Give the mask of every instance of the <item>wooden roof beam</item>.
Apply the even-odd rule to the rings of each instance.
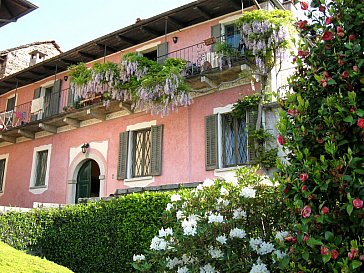
[[[55,66],[43,65],[42,66],[43,68],[50,71],[55,71],[56,69],[56,67]]]
[[[28,72],[33,75],[38,76],[45,76],[45,74],[43,73],[38,72],[31,70],[28,71]]]
[[[198,6],[197,5],[194,9],[198,11],[201,15],[207,19],[211,19],[212,17],[211,15],[202,8]]]
[[[242,8],[242,5],[238,4],[235,0],[230,0],[230,1],[233,5],[235,8]]]
[[[106,51],[113,53],[115,53],[119,51],[119,50],[116,49],[116,48],[103,44],[96,44],[98,47],[104,51],[106,46]]]
[[[78,62],[72,60],[66,59],[60,59],[61,61],[67,64],[72,65],[78,64]]]
[[[185,24],[174,18],[169,16],[169,18],[167,15],[166,19],[167,17],[168,22],[170,22],[178,28],[180,29],[185,27]]]
[[[97,56],[92,54],[81,51],[78,51],[78,54],[82,57],[89,58],[87,59],[92,59],[94,60],[98,58]]]
[[[136,40],[129,38],[126,37],[121,35],[118,35],[116,36],[120,41],[125,42],[131,45],[136,45],[139,43]]]
[[[142,32],[150,34],[156,37],[158,37],[164,35],[164,33],[161,33],[157,31],[156,30],[149,27],[142,26],[141,28],[140,26],[141,31],[144,31]]]

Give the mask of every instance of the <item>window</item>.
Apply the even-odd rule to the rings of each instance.
[[[244,118],[234,116],[230,113],[231,107],[228,107],[220,112],[205,118],[205,133],[206,169],[209,170],[232,167],[239,165],[249,164],[254,162],[255,156],[254,145],[253,147],[254,139],[249,134],[249,128],[255,126],[257,118],[257,109],[248,109]]]
[[[48,150],[43,150],[45,151],[38,151],[36,155],[36,164],[35,181],[34,186],[45,186],[45,182],[46,176],[47,166]]]
[[[30,188],[32,189],[43,188],[47,188],[48,185],[49,169],[51,153],[51,143],[50,145],[46,145],[34,148],[33,158],[32,169],[30,184]],[[42,193],[40,192],[33,192],[36,193]]]
[[[138,126],[120,134],[119,160],[118,165],[118,179],[126,179],[148,177],[150,176],[161,175],[162,163],[162,143],[163,125],[151,125],[141,128],[137,128]]]
[[[6,160],[6,158],[2,158],[1,160],[0,158],[0,192],[3,192],[5,176]]]
[[[166,43],[158,43],[150,44],[138,49],[137,51],[143,56],[149,59],[150,60],[155,61],[159,63],[162,63],[167,59],[168,55],[168,42],[164,42]]]

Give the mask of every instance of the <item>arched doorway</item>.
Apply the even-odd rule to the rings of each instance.
[[[78,172],[77,179],[76,192],[76,196],[75,203],[77,203],[79,198],[100,197],[100,170],[99,166],[95,160],[90,159],[84,162],[80,168]]]

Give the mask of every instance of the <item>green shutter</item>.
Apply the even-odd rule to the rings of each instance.
[[[162,144],[163,138],[163,125],[160,125],[156,126],[152,126],[151,129],[152,140],[151,141],[151,167],[150,174],[155,176],[156,175],[161,175],[162,169],[162,154],[163,142]]]
[[[218,168],[218,115],[211,115],[205,117],[205,162],[206,170],[212,170]]]
[[[128,178],[127,177],[128,150],[129,136],[129,132],[128,131],[120,133],[119,146],[119,151],[118,166],[117,179],[119,180]]]
[[[218,24],[211,27],[211,37],[220,38],[221,34],[221,26],[222,25]],[[211,47],[211,51],[215,51],[215,45],[214,43]],[[216,41],[219,42],[218,38]]]
[[[34,90],[33,100],[34,99],[36,99],[40,97],[41,93],[41,89],[40,87]],[[37,120],[38,114],[32,114],[30,120],[30,121],[34,121]]]
[[[61,80],[56,80],[53,87],[51,95],[50,104],[50,114],[51,116],[55,115],[59,113],[59,101],[61,89]]]
[[[248,126],[249,130],[248,135],[248,143],[249,141],[248,149],[249,159],[249,163],[254,163],[257,157],[256,153],[255,144],[255,140],[253,136],[252,136],[250,132],[255,130],[256,125],[258,116],[258,109],[256,108],[252,108],[254,109],[249,109],[248,114]]]
[[[3,190],[4,175],[5,171],[5,167],[6,159],[1,159],[0,162],[0,192],[4,191]]]
[[[167,54],[168,54],[168,42],[160,44],[157,47],[157,61],[159,64],[163,64],[166,59],[168,58]]]

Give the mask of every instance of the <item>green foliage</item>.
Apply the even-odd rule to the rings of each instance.
[[[12,273],[16,272],[27,273],[62,273],[71,273],[71,271],[61,266],[57,265],[52,262],[36,257],[30,255],[17,250],[1,242],[0,243],[0,272],[5,273]]]
[[[81,86],[87,84],[91,79],[91,70],[86,67],[85,63],[82,62],[76,65],[73,65],[68,68],[70,71],[69,76],[71,77],[70,80],[73,83],[78,86]]]
[[[362,203],[364,199],[364,137],[364,89],[363,84],[364,54],[364,38],[363,34],[364,10],[363,2],[354,0],[326,1],[313,0],[308,11],[309,21],[300,21],[297,25],[304,42],[294,59],[298,67],[290,82],[290,87],[293,91],[282,104],[283,110],[279,123],[280,139],[287,153],[288,164],[280,164],[281,173],[278,178],[281,184],[281,189],[286,195],[288,208],[295,217],[292,228],[292,236],[297,236],[297,243],[286,242],[285,247],[292,250],[285,271],[320,272],[364,272],[363,258],[364,248],[364,211]],[[309,7],[308,3],[303,0],[302,7]]]
[[[272,264],[272,253],[274,249],[268,242],[273,240],[277,231],[284,229],[289,221],[289,216],[281,208],[283,201],[277,188],[264,185],[264,183],[271,183],[269,178],[258,175],[256,167],[239,169],[236,176],[225,180],[219,179],[214,181],[209,179],[194,190],[185,192],[179,195],[173,195],[164,216],[165,223],[157,236],[153,238],[150,248],[145,251],[146,261],[142,255],[135,259],[134,267],[140,272],[181,272],[249,272],[255,264],[264,262],[267,267]],[[257,239],[257,249],[252,248],[252,238]],[[277,272],[272,265],[271,272]],[[225,242],[217,240],[218,236],[224,241],[225,237]],[[211,270],[202,270],[203,266]],[[263,252],[257,251],[262,247]],[[261,262],[257,262],[259,257]]]
[[[28,213],[17,213],[13,212],[0,216],[0,239],[18,249],[26,250],[72,269],[75,272],[104,272],[130,272],[133,253],[138,253],[149,247],[151,239],[161,226],[160,218],[172,193],[162,192],[153,193],[133,194],[107,201],[70,206],[63,209],[33,210]]]
[[[236,55],[237,55],[238,52],[237,49],[233,48],[233,46],[225,41],[223,42],[217,42],[214,47],[215,52],[224,56],[229,57]]]

